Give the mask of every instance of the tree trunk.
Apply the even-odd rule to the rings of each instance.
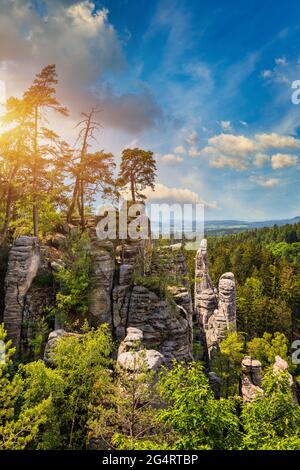
[[[67,212],[67,222],[70,223],[72,222],[72,216],[74,212],[74,211],[78,196],[78,180],[76,179],[72,196],[71,202],[69,208]]]
[[[37,171],[38,149],[38,108],[36,105],[35,111],[34,144],[34,153],[33,176],[33,217],[34,237],[38,237],[39,224],[38,215],[38,207],[37,184]]]
[[[81,180],[80,185],[80,209],[81,227],[82,231],[84,231],[85,227],[85,221],[84,204],[84,185],[83,180]]]
[[[135,204],[136,201],[135,200],[135,193],[134,178],[132,174],[131,176],[131,180],[130,182],[131,186],[131,190],[132,200]]]
[[[77,201],[80,216],[84,218],[84,208],[79,209],[78,199],[80,196],[81,200],[81,205],[83,206],[84,199],[83,186],[79,175],[77,175],[76,178],[71,203],[69,209],[67,213],[67,220],[70,224],[76,203]],[[88,116],[82,146],[80,156],[80,165],[82,165],[85,157],[88,139],[89,134],[91,125],[91,121],[93,113],[92,110]],[[81,225],[84,226],[84,221],[81,220]]]
[[[12,208],[12,185],[10,185],[8,189],[7,196],[5,213],[5,217],[3,225],[0,236],[0,244],[1,246],[4,242],[6,238],[11,216]]]

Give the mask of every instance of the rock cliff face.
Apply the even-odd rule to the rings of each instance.
[[[146,255],[141,245],[125,245],[122,250],[123,254],[119,258],[119,263],[112,293],[113,301],[113,325],[116,336],[120,340],[124,339],[127,327],[137,328],[143,332],[143,343],[147,349],[156,349],[164,355],[164,360],[168,362],[173,359],[188,360],[192,359],[192,317],[193,313],[191,293],[189,287],[188,280],[186,279],[170,290],[170,295],[161,297],[160,295],[144,285],[140,285],[134,278],[134,272],[141,257],[145,259]],[[187,278],[187,268],[181,245],[165,246],[160,255],[164,262],[164,269],[173,274],[174,278],[181,276]],[[159,269],[157,258],[150,263],[149,276],[157,276]],[[168,265],[170,257],[173,265]]]
[[[202,329],[204,342],[206,346],[209,360],[218,348],[219,343],[225,336],[227,331],[236,331],[236,294],[235,279],[233,273],[226,273],[221,276],[219,283],[218,290],[214,287],[211,279],[209,273],[207,249],[207,240],[203,239],[197,252],[195,266],[195,311],[199,320],[200,328]]]
[[[115,261],[113,256],[110,251],[103,249],[100,244],[98,244],[96,240],[93,240],[91,245],[92,265],[93,272],[91,281],[92,287],[90,294],[89,319],[92,326],[102,323],[108,323],[112,328],[112,319],[111,310],[112,308],[111,293],[113,286],[115,267]]]
[[[171,256],[167,269],[178,282],[162,295],[147,285],[147,277],[155,277],[158,273],[157,260],[148,260],[148,274],[145,274],[146,244],[141,241],[114,246],[111,242],[98,240],[91,231],[91,249],[92,268],[89,313],[89,322],[93,327],[106,322],[109,325],[114,336],[120,341],[124,340],[128,328],[139,328],[143,336],[142,342],[147,349],[160,351],[166,364],[173,359],[186,360],[192,359],[192,344],[193,340],[192,327],[193,308],[187,273],[187,268],[181,245],[165,247],[160,255],[162,259]],[[54,296],[52,281],[47,282],[47,277],[51,278],[52,271],[58,270],[63,263],[61,259],[64,239],[64,235],[56,233],[49,245],[38,246],[36,239],[29,237],[21,237],[15,241],[10,253],[5,284],[6,288],[4,322],[9,336],[17,347],[24,346],[34,335],[34,328],[42,317],[44,308]],[[42,286],[36,281],[40,277],[46,279]],[[54,328],[59,329],[63,326],[57,323]],[[139,278],[135,279],[138,271]],[[139,279],[143,280],[142,285]]]
[[[40,259],[40,254],[38,244],[36,239],[32,237],[21,236],[16,241],[9,254],[8,267],[5,282],[6,290],[5,299],[4,322],[8,334],[8,338],[12,340],[14,345],[19,347],[20,343],[26,295],[38,270]]]

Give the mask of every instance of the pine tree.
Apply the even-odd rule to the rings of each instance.
[[[138,148],[132,149],[127,148],[123,150],[118,181],[120,187],[129,185],[132,199],[134,203],[137,197],[145,200],[145,196],[141,192],[149,186],[153,191],[155,187],[156,167],[155,159],[153,157],[153,152],[143,150]]]
[[[50,110],[65,116],[68,116],[68,110],[60,104],[56,97],[56,93],[57,77],[55,65],[48,65],[38,74],[30,87],[24,94],[24,99],[29,109],[32,129],[31,133],[32,149],[31,147],[32,159],[29,165],[31,177],[32,205],[33,225],[34,236],[38,237],[39,233],[39,203],[44,193],[54,188],[57,182],[57,177],[59,177],[59,183],[62,184],[62,174],[56,171],[56,165],[61,170],[61,163],[59,159],[68,155],[68,149],[66,143],[61,141],[58,135],[50,129],[45,126],[47,122],[44,115]]]

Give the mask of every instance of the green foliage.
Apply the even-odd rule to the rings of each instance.
[[[14,375],[11,370],[11,356],[14,352],[8,341],[6,362],[0,366],[0,449],[58,449],[62,448],[75,449],[84,448],[86,444],[88,415],[90,407],[94,399],[106,394],[106,389],[111,380],[109,369],[112,344],[106,325],[94,330],[87,330],[81,335],[73,335],[61,338],[49,353],[51,358],[54,369],[49,368],[40,360],[25,364],[21,364]],[[0,339],[5,339],[5,332],[1,325],[0,330]]]
[[[4,363],[0,363],[0,450],[20,450],[32,447],[38,436],[42,426],[47,422],[47,415],[51,406],[51,399],[50,395],[47,399],[41,399],[34,405],[30,405],[27,401],[24,392],[24,382],[19,373],[13,375],[12,364],[12,357],[15,351],[11,346],[11,342],[6,340],[6,333],[3,325],[0,325],[0,341],[4,342],[6,346],[5,359]]]
[[[288,338],[297,339],[300,335],[300,264],[298,258],[300,238],[300,223],[278,227],[257,229],[237,234],[218,237],[208,237],[210,274],[215,285],[218,285],[219,278],[225,272],[232,271],[235,275],[237,286],[237,318],[238,330],[243,331],[248,341],[255,337],[260,337],[266,332],[272,333],[281,332]],[[194,251],[186,251],[186,255],[191,278],[194,274]]]
[[[226,397],[231,396],[238,395],[239,391],[239,383],[241,372],[241,362],[244,356],[245,341],[244,337],[241,333],[231,332],[227,336],[220,344],[220,349],[213,355],[211,367],[214,372],[222,379],[222,396]]]
[[[167,406],[159,412],[159,420],[172,428],[175,434],[169,443],[167,448],[176,450],[191,449],[195,450],[224,449],[232,449],[238,447],[239,433],[239,425],[234,402],[227,399],[216,400],[200,363],[194,362],[187,367],[181,363],[174,363],[171,372],[161,374],[159,384],[161,397]]]
[[[300,407],[295,401],[292,394],[287,371],[283,371],[275,374],[270,370],[263,379],[264,397],[252,403],[248,403],[243,406],[241,417],[241,421],[244,429],[243,442],[243,448],[251,450],[300,450]]]
[[[261,338],[254,338],[247,343],[247,351],[250,356],[254,359],[259,360],[262,364],[263,368],[267,367],[275,363],[275,356],[278,355],[285,360],[290,363],[290,368],[292,367],[291,360],[288,353],[288,341],[284,334],[277,332],[273,335],[269,333],[265,332]]]
[[[138,148],[132,149],[127,148],[122,151],[122,159],[121,161],[119,175],[117,183],[119,187],[123,187],[127,185],[130,187],[132,201],[135,202],[136,198],[145,199],[143,192],[143,190],[149,187],[154,190],[155,184],[154,185],[156,174],[156,163],[152,152],[143,150]]]
[[[111,383],[110,393],[107,393],[105,397],[98,398],[99,404],[93,408],[89,424],[90,430],[90,438],[99,439],[106,444],[107,448],[122,450],[136,450],[150,448],[158,448],[162,443],[164,426],[156,421],[156,410],[152,407],[157,407],[160,403],[160,398],[154,386],[154,373],[148,369],[144,352],[142,350],[134,354],[133,371],[128,371],[117,365],[116,370],[116,381]]]
[[[60,318],[62,322],[68,322],[73,323],[79,320],[83,320],[87,313],[88,309],[89,301],[91,262],[91,257],[89,248],[90,242],[87,232],[82,234],[79,230],[72,233],[67,240],[63,260],[65,265],[54,274],[55,280],[59,287],[56,297],[55,307],[52,310],[52,314]]]

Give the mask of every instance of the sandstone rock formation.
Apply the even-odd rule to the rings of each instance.
[[[131,295],[128,308],[128,315],[127,326],[139,328],[143,333],[143,343],[147,349],[156,349],[162,353],[167,361],[174,359],[181,360],[192,360],[192,345],[190,333],[190,326],[188,314],[183,307],[178,306],[167,299],[161,299],[158,295],[147,288],[142,286],[134,286]]]
[[[37,239],[33,237],[21,236],[15,242],[9,254],[8,267],[5,282],[6,291],[5,298],[4,323],[8,334],[8,338],[12,340],[13,344],[18,348],[20,343],[24,309],[26,295],[38,270],[40,259],[40,253]]]
[[[203,333],[203,337],[209,360],[218,348],[219,343],[225,336],[227,331],[236,331],[236,294],[235,279],[233,273],[226,273],[222,275],[219,281],[218,292],[214,287],[209,274],[207,247],[207,240],[203,239],[197,252],[195,266],[195,311],[198,317],[199,323]]]
[[[148,369],[156,372],[163,363],[163,355],[159,352],[153,349],[149,350],[142,347],[143,336],[143,332],[137,328],[128,327],[127,331],[127,335],[124,340],[120,345],[118,354],[117,363],[121,368],[129,372],[136,372],[143,371],[144,366]]]
[[[249,402],[253,401],[258,397],[263,397],[263,391],[261,387],[262,375],[262,367],[260,361],[254,360],[247,356],[242,361],[242,396],[244,402]]]
[[[291,388],[292,393],[294,397],[295,402],[299,403],[298,402],[297,384],[294,380],[292,376],[288,371],[289,365],[288,367],[288,363],[280,356],[279,355],[275,356],[275,362],[273,366],[273,372],[276,376],[276,374],[280,374],[282,372],[286,372],[288,376],[289,384]]]
[[[160,351],[164,356],[166,361],[170,361],[175,358],[179,360],[192,360],[192,324],[193,312],[192,299],[187,276],[187,268],[181,245],[173,245],[163,248],[161,255],[166,260],[164,268],[178,280],[178,284],[170,289],[170,296],[161,296],[149,288],[138,284],[134,278],[134,271],[141,268],[138,264],[144,250],[140,244],[122,246],[123,255],[119,257],[119,265],[112,294],[113,300],[113,321],[114,331],[118,340],[123,340],[127,327],[138,328],[143,332],[143,343],[146,348]],[[156,276],[160,267],[157,259],[151,261],[150,276]],[[167,255],[171,254],[171,263]]]
[[[48,339],[46,345],[44,353],[44,361],[47,366],[52,366],[53,362],[51,356],[51,352],[59,340],[64,337],[68,337],[73,336],[78,337],[81,335],[74,333],[65,331],[64,329],[58,329],[49,333]]]
[[[91,228],[91,243],[90,247],[92,264],[90,300],[89,307],[89,322],[93,327],[103,323],[109,324],[114,337],[121,341],[125,339],[127,327],[139,328],[143,334],[143,345],[149,350],[156,350],[163,354],[165,363],[175,359],[187,361],[192,359],[193,339],[193,308],[186,261],[180,244],[164,247],[159,256],[165,259],[166,271],[176,281],[169,286],[168,291],[159,292],[147,284],[147,277],[156,277],[159,267],[153,258],[152,262],[149,255],[149,242],[142,240],[131,242],[125,241],[117,245],[109,241],[98,240],[95,235],[95,230]],[[19,347],[21,339],[24,345],[28,344],[28,340],[34,337],[35,327],[43,316],[44,307],[53,301],[55,294],[53,287],[52,273],[63,267],[63,248],[65,244],[65,234],[56,234],[54,238],[47,240],[45,245],[38,247],[36,239],[28,237],[20,237],[11,249],[6,280],[6,291],[4,321],[9,337],[13,339],[15,345]],[[58,316],[50,327],[58,329],[63,328]],[[44,280],[41,286],[37,281],[39,277]]]
[[[92,286],[90,294],[89,315],[91,325],[96,326],[102,323],[107,323],[112,327],[111,302],[111,292],[113,287],[113,283],[115,268],[115,262],[112,253],[101,246],[101,242],[93,241],[91,250],[92,262],[92,273],[91,282]]]

